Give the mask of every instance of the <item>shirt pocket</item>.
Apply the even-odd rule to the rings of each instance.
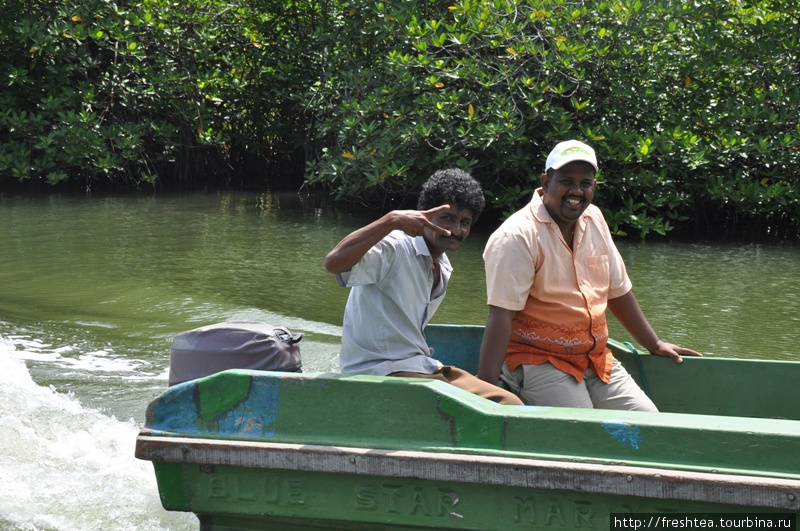
[[[584,272],[584,278],[579,280],[583,291],[592,304],[602,301],[607,298],[610,286],[610,259],[608,255],[586,256]]]

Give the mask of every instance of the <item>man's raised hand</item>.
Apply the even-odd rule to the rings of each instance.
[[[451,236],[451,231],[434,224],[431,220],[435,215],[449,209],[450,205],[445,204],[431,209],[422,211],[416,210],[401,210],[393,211],[392,215],[396,216],[394,226],[411,236],[418,236],[423,235],[424,228],[428,228],[436,232],[447,236]]]

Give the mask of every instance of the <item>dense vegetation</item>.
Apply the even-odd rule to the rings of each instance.
[[[800,11],[791,1],[577,0],[402,1],[154,0],[2,0],[4,17],[0,17],[0,188],[17,183],[77,184],[88,189],[108,183],[130,187],[188,185],[281,187],[292,177],[341,197],[387,208],[403,204],[435,168],[462,166],[482,181],[498,211],[510,211],[524,204],[539,181],[545,155],[556,141],[573,136],[595,145],[602,165],[597,199],[614,231],[639,237],[670,232],[765,239],[797,239],[800,232],[800,91],[794,81],[800,74]]]

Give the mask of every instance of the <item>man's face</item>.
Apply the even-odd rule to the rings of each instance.
[[[572,225],[592,202],[596,183],[594,166],[585,162],[577,161],[567,164],[554,172],[549,178],[546,174],[542,177],[543,203],[554,221],[561,227]]]
[[[433,231],[425,227],[423,235],[431,253],[435,256],[442,253],[456,250],[468,235],[472,226],[473,214],[470,209],[453,206],[436,214],[429,220],[434,224],[450,231],[452,235],[448,236]]]

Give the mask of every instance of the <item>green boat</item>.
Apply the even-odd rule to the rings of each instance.
[[[631,345],[610,341],[614,353],[660,408],[659,413],[525,406],[501,406],[439,381],[385,377],[273,372],[233,369],[170,387],[149,405],[145,425],[137,437],[136,457],[153,462],[162,504],[168,510],[194,512],[202,530],[477,530],[740,528],[795,529],[800,505],[800,362],[687,357],[680,366],[669,359],[636,353]],[[438,360],[475,372],[483,327],[432,324],[425,332]]]

